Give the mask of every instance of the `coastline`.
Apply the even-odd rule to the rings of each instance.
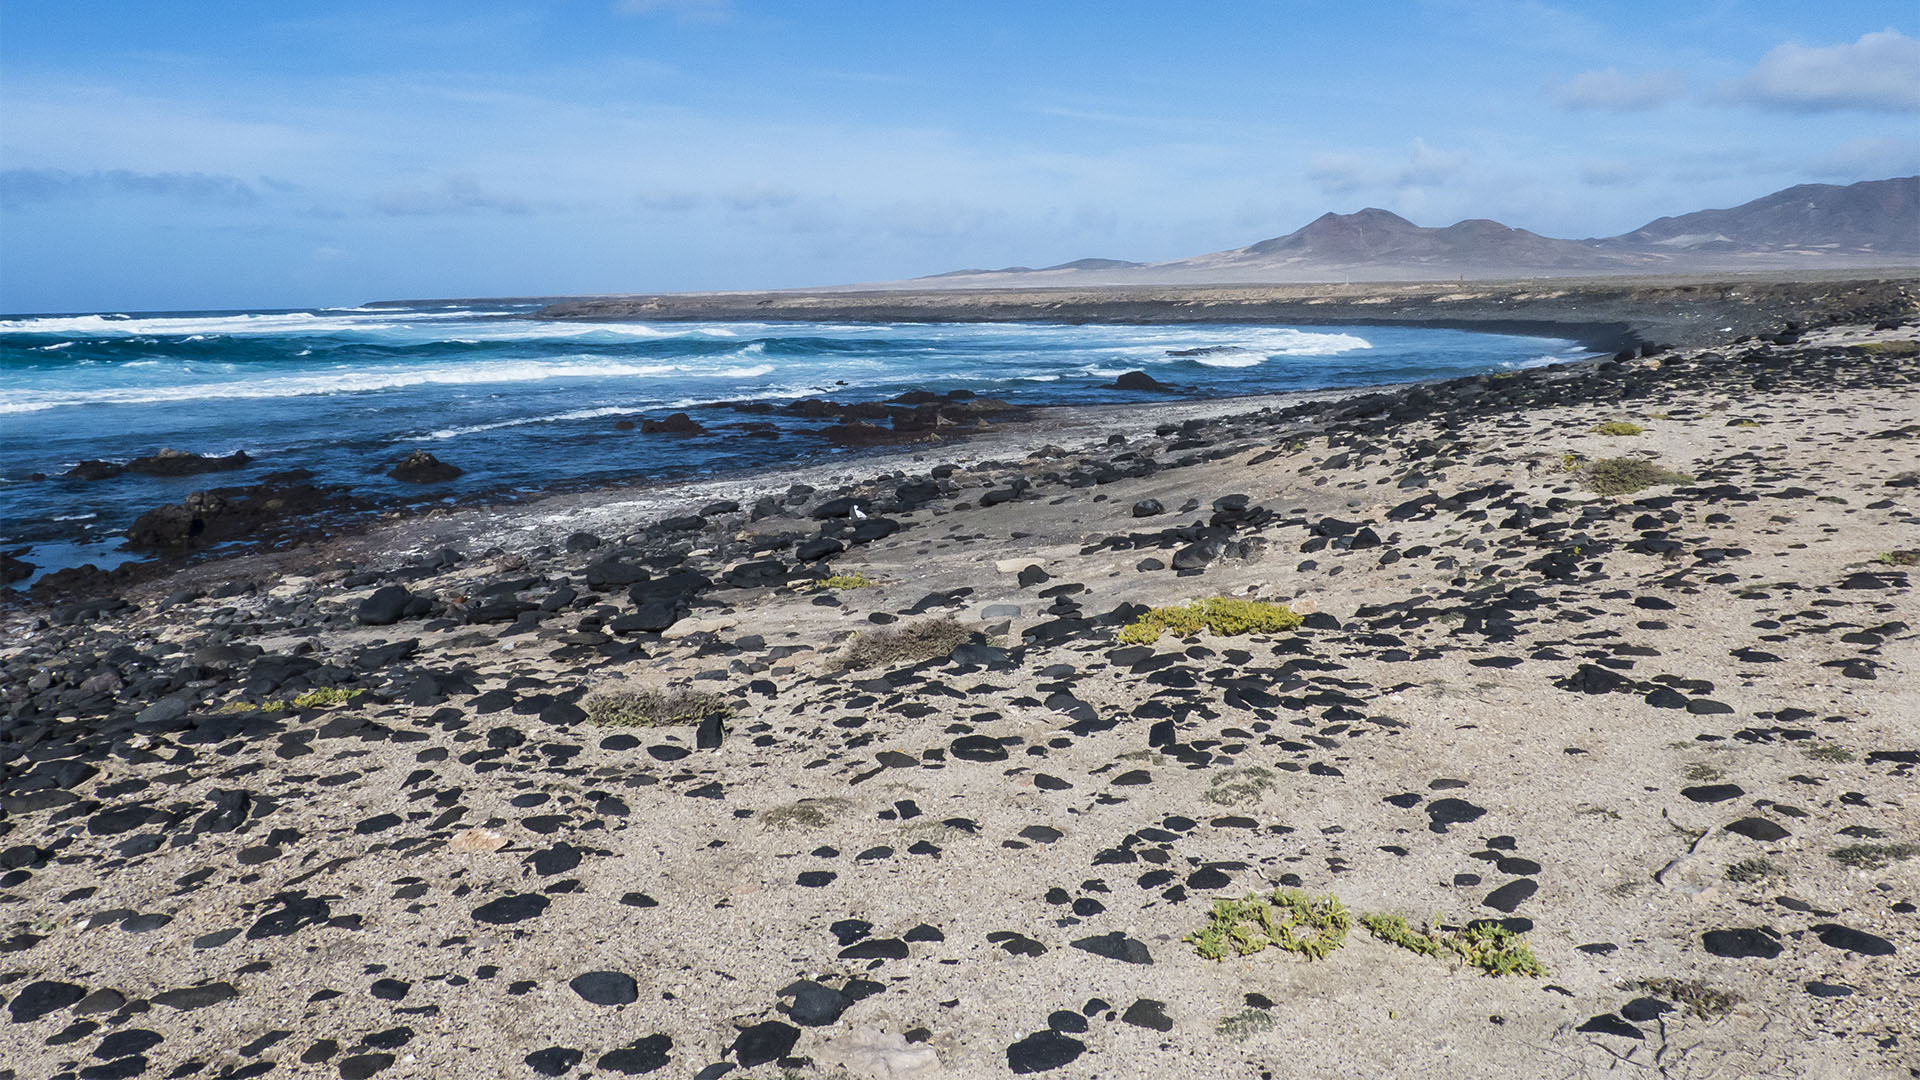
[[[359,1061],[404,1046],[411,1070],[515,1072],[560,1050],[621,1068],[789,1063],[805,1075],[1255,1075],[1279,1056],[1314,1071],[1456,1077],[1604,1068],[1668,1047],[1721,1074],[1897,1075],[1920,1003],[1899,959],[1920,946],[1915,756],[1920,615],[1908,566],[1920,407],[1920,331],[1842,322],[1795,339],[1545,367],[1310,400],[1197,402],[1188,416],[1086,415],[1050,449],[1026,435],[849,463],[809,489],[682,510],[723,490],[679,491],[673,504],[588,495],[390,523],[381,543],[221,561],[90,606],[1,615],[0,678],[9,688],[1,803],[20,929],[9,941],[27,1067],[52,1072],[83,994],[151,1003],[154,1065],[234,1056],[272,1032],[285,1054]],[[1329,957],[1200,957],[1190,942],[1215,899],[1296,886],[1364,912],[1497,926],[1522,935],[1546,974],[1498,977],[1396,947],[1355,925]],[[1303,621],[1278,633],[1120,641],[1144,610],[1211,596],[1287,604]],[[707,719],[657,724],[603,712],[603,696],[644,709],[642,691],[678,692]],[[1605,495],[1616,459],[1648,465],[1651,486]]]

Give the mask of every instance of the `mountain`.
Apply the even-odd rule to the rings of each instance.
[[[965,287],[1125,284],[1300,282],[1359,277],[1372,280],[1431,280],[1459,277],[1487,278],[1905,265],[1920,261],[1920,175],[1846,185],[1802,184],[1735,207],[1661,218],[1620,236],[1582,240],[1552,238],[1485,219],[1470,219],[1440,228],[1420,226],[1385,209],[1368,208],[1349,214],[1327,213],[1297,231],[1230,250],[1148,264],[1090,258],[1037,270],[1021,267],[959,271],[916,280]]]
[[[1920,180],[1920,176],[1858,183],[1844,187],[1818,184],[1798,185],[1730,209],[1700,211],[1675,217],[1663,217],[1629,233],[1599,243],[1672,249],[1773,250],[1837,248],[1907,254],[1920,253]]]

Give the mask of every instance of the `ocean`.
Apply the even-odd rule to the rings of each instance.
[[[0,548],[48,570],[90,562],[105,568],[138,557],[121,542],[128,525],[143,511],[206,488],[249,484],[267,473],[298,468],[382,502],[511,497],[548,489],[763,470],[850,453],[812,434],[828,422],[777,411],[756,416],[713,406],[715,402],[880,401],[911,391],[963,390],[1024,405],[1111,404],[1360,386],[1506,370],[1585,355],[1575,343],[1556,339],[1402,327],[1349,326],[746,323],[583,323],[529,318],[530,308],[438,306],[0,317]],[[254,460],[242,469],[168,479],[134,473],[89,481],[62,475],[83,459],[123,462],[165,447],[215,456],[243,450]],[[396,460],[422,449],[467,471],[455,480],[423,489],[385,476]],[[687,410],[710,433],[679,437],[615,429],[620,420],[658,419]],[[1104,387],[1133,369],[1178,388],[1172,393],[1115,391]],[[745,435],[749,424],[772,425],[777,437]]]

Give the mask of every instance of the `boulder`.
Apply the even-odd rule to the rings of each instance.
[[[429,452],[417,449],[396,465],[386,474],[391,478],[408,483],[441,483],[449,481],[463,474],[464,469],[441,461]]]
[[[1160,382],[1144,372],[1136,370],[1123,373],[1111,384],[1105,388],[1110,389],[1128,391],[1172,392],[1175,388]]]
[[[707,430],[696,422],[686,412],[676,412],[661,420],[642,419],[639,430],[644,434],[705,435]]]

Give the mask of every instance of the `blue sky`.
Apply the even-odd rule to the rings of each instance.
[[[0,2],[0,311],[121,310],[348,304],[374,298],[781,287],[902,278],[967,266],[1040,265],[1086,256],[1155,260],[1233,247],[1292,230],[1324,211],[1384,206],[1427,226],[1484,216],[1559,237],[1618,234],[1659,215],[1738,203],[1798,182],[1847,182],[1920,172],[1920,15],[1912,0],[1563,4],[1509,0],[959,3],[772,0],[597,0],[568,3]]]

